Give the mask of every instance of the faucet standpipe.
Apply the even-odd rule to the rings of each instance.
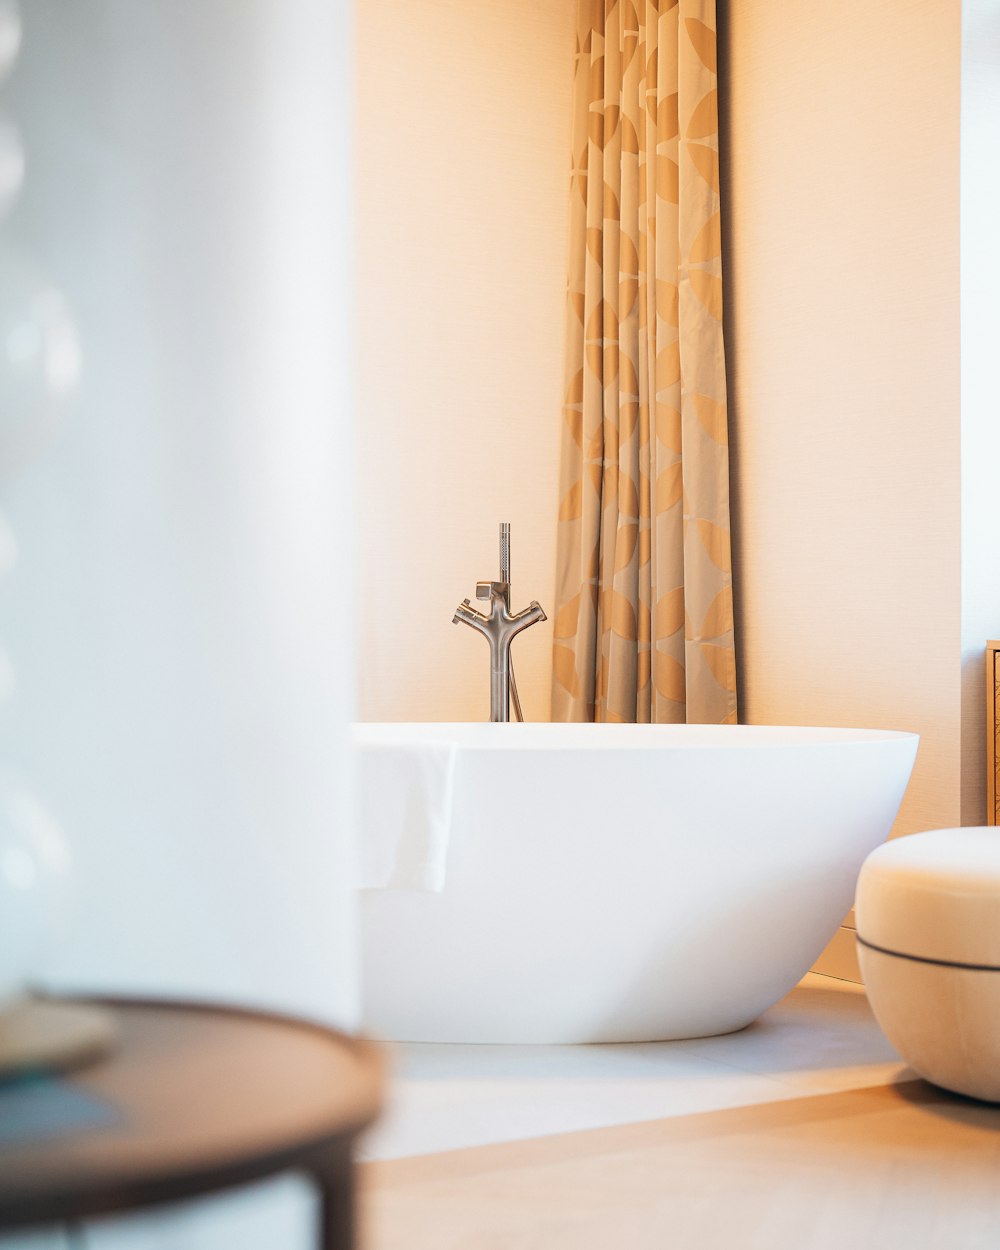
[[[522,719],[511,666],[510,647],[514,637],[532,625],[547,618],[537,601],[533,600],[528,608],[514,614],[510,613],[510,523],[502,523],[500,527],[500,580],[476,582],[476,600],[489,601],[489,611],[485,614],[472,607],[468,598],[457,608],[452,623],[464,623],[483,635],[487,640],[490,650],[491,722],[508,722],[510,718],[510,697],[513,690],[517,715]]]

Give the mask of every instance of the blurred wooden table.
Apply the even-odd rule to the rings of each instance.
[[[0,1144],[0,1231],[67,1222],[191,1198],[288,1170],[304,1171],[316,1183],[321,1199],[320,1250],[352,1250],[354,1243],[354,1179],[352,1147],[355,1136],[375,1118],[382,1099],[383,1067],[375,1046],[324,1028],[288,1018],[208,1005],[150,1001],[94,1000],[114,1015],[120,1035],[110,1057],[55,1079],[102,1108],[104,1122],[21,1142]],[[30,1082],[0,1084],[0,1126],[6,1102],[31,1093]]]

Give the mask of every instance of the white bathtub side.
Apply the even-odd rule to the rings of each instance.
[[[384,891],[365,893],[362,906],[365,1016],[367,1026],[380,1037],[418,1041],[551,1043],[644,1040],[712,1034],[742,1028],[789,990],[817,957],[851,903],[857,872],[866,854],[889,834],[917,750],[915,736],[843,731],[749,731],[677,726],[636,727],[627,750],[617,727],[553,726],[470,726],[461,728],[447,886],[442,894]]]

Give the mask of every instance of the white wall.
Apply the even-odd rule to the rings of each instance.
[[[24,6],[24,49],[5,98],[24,135],[29,175],[8,233],[40,260],[75,312],[82,345],[82,382],[70,420],[42,457],[2,483],[4,509],[20,548],[18,564],[0,586],[0,630],[19,684],[3,712],[1,751],[56,811],[77,857],[68,933],[48,972],[51,985],[215,997],[271,1006],[349,1024],[357,1011],[345,728],[353,714],[350,602],[351,507],[350,36],[347,5],[321,0],[146,0],[33,0]],[[304,1245],[309,1206],[299,1192],[284,1212],[225,1203],[216,1227],[170,1215],[100,1231],[93,1246]]]
[[[455,606],[497,571],[497,525],[511,521],[513,602],[518,609],[536,597],[550,613],[553,607],[562,369],[575,0],[360,0],[358,7],[358,120],[359,424],[358,497],[360,714],[366,720],[475,720],[489,718],[489,654],[482,638],[451,622]],[[512,654],[528,719],[548,719],[552,620],[520,635]]]

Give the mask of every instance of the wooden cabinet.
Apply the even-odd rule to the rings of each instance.
[[[987,780],[987,820],[990,825],[1000,824],[998,805],[1000,794],[998,771],[1000,764],[1000,658],[1000,641],[989,641],[986,646]]]

